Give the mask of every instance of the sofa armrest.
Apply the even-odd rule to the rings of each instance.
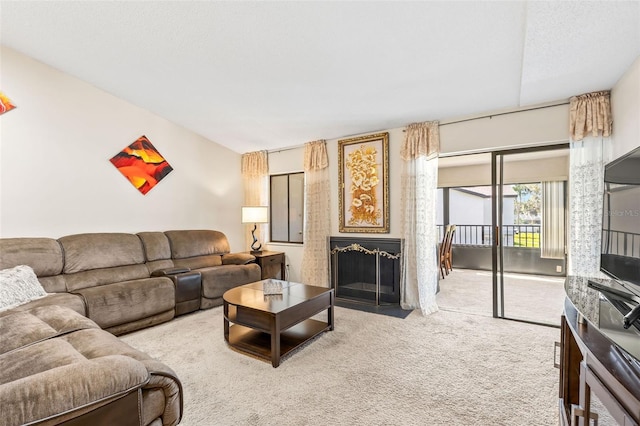
[[[169,268],[159,269],[152,272],[151,275],[153,277],[161,277],[171,275],[177,275],[183,273],[190,272],[191,270],[190,268],[182,267],[178,267],[174,268]]]
[[[222,264],[225,265],[231,264],[234,265],[242,265],[251,263],[255,262],[256,258],[252,255],[247,253],[229,253],[222,255]]]
[[[173,426],[178,424],[181,420],[183,412],[183,394],[182,385],[180,381],[173,370],[161,362],[154,359],[147,359],[141,361],[146,367],[150,375],[150,381],[143,386],[143,389],[161,389],[165,397],[165,405],[163,415],[163,426]]]
[[[140,388],[148,382],[149,374],[143,363],[127,356],[113,355],[89,360],[76,362],[31,375],[0,385],[0,400],[2,404],[2,420],[11,425],[29,424],[63,415],[67,418],[73,418],[75,412],[80,415],[105,404]]]

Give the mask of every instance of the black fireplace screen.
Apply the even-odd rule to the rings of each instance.
[[[341,238],[330,238],[332,275],[332,285],[336,292],[336,297],[379,305],[386,304],[398,305],[400,301],[400,292],[399,288],[400,276],[400,261],[401,243],[399,239]]]

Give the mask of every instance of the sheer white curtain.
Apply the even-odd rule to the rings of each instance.
[[[403,241],[401,275],[401,305],[403,309],[420,309],[424,315],[438,311],[436,296],[438,283],[439,261],[437,253],[438,239],[436,221],[437,178],[439,143],[439,133],[438,122],[413,123],[407,127],[401,154],[402,161],[401,188],[402,234]]]
[[[244,206],[269,206],[269,201],[268,156],[267,151],[257,151],[243,154],[241,160],[241,169],[244,187]],[[257,224],[256,235],[261,243],[267,242],[269,235],[268,229],[268,224]],[[252,242],[251,230],[253,229],[253,224],[247,224],[245,227],[245,242],[248,250]],[[240,211],[237,216],[240,217]]]
[[[591,277],[601,276],[599,270],[600,246],[602,231],[602,207],[604,164],[609,161],[611,148],[610,137],[612,123],[610,109],[609,92],[596,92],[570,98],[570,161],[569,194],[570,198],[569,219],[569,251],[568,274]]]
[[[604,165],[608,160],[607,147],[610,143],[609,138],[589,136],[580,141],[570,141],[570,188],[569,251],[568,274],[590,277],[600,276],[599,269],[602,229],[603,189]]]
[[[540,240],[541,254],[541,258],[564,259],[565,255],[565,195],[564,181],[544,181],[542,184],[541,235]]]
[[[303,241],[303,253],[301,269],[302,282],[306,284],[324,287],[329,287],[329,248],[327,240],[330,233],[330,183],[326,143],[323,139],[319,141],[311,142],[305,144],[304,168],[305,172],[305,195]]]

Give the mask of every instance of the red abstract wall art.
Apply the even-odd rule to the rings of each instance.
[[[143,135],[130,145],[110,159],[111,163],[144,195],[148,192],[159,182],[170,173],[173,169],[147,138]]]
[[[2,92],[0,92],[0,114],[3,114],[15,108],[15,106],[6,95]]]

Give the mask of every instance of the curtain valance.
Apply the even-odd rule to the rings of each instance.
[[[257,151],[253,152],[242,154],[241,172],[243,177],[254,177],[266,175],[268,174],[268,156],[267,151]]]
[[[401,150],[401,158],[406,161],[411,159],[415,159],[423,156],[428,157],[437,156],[440,150],[439,131],[439,125],[438,121],[430,121],[432,122],[413,123],[407,126],[405,138]]]
[[[305,143],[304,160],[304,171],[320,170],[328,167],[328,158],[325,140],[320,140],[316,141]]]
[[[610,99],[610,91],[599,91],[572,97],[570,100],[570,124],[569,129],[571,139],[575,141],[581,141],[590,131],[594,137],[599,135],[599,131],[603,137],[609,137],[612,129],[612,121]]]

